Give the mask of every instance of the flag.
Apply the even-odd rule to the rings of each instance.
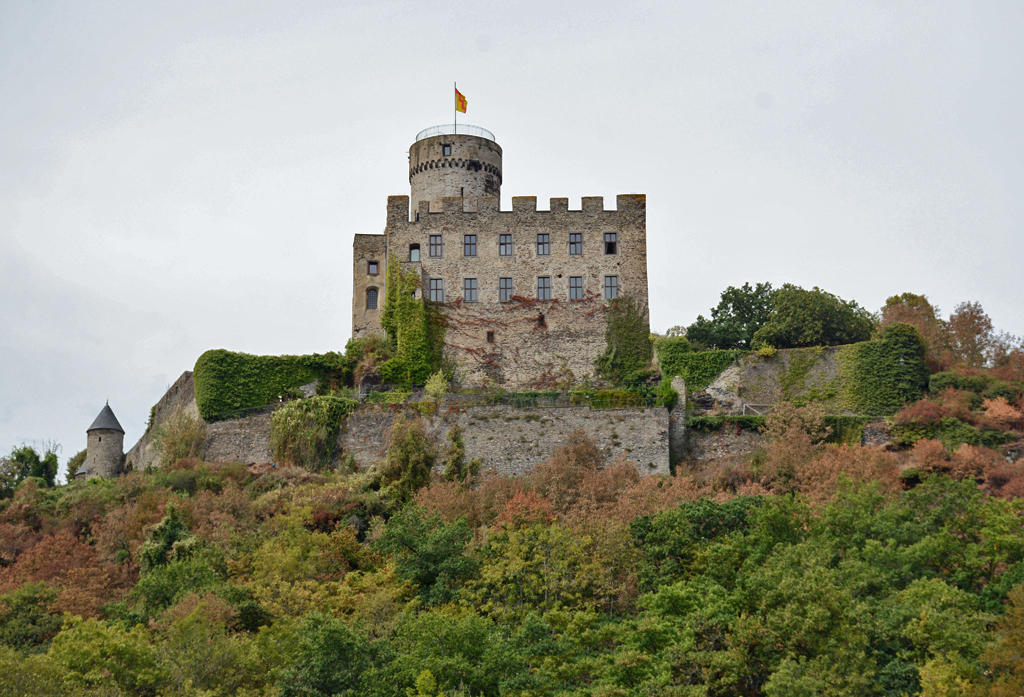
[[[458,112],[466,113],[467,109],[467,100],[465,96],[455,88],[455,107]]]

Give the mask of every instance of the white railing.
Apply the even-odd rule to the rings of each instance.
[[[415,140],[417,142],[426,138],[442,135],[448,135],[452,134],[465,135],[480,137],[496,142],[493,133],[485,129],[476,126],[465,124],[445,124],[431,127],[423,130],[418,133]]]

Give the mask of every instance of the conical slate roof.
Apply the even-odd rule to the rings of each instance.
[[[123,434],[124,432],[122,428],[108,404],[106,404],[87,431],[88,432],[95,430],[112,430],[119,431]]]

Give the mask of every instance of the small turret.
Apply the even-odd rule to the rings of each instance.
[[[85,462],[76,475],[76,479],[88,479],[94,477],[114,478],[122,474],[124,458],[123,447],[124,431],[113,412],[107,403],[87,431],[87,453]]]
[[[472,125],[444,125],[422,130],[409,150],[409,178],[411,186],[411,204],[413,215],[417,215],[420,201],[428,202],[430,212],[442,212],[442,198],[455,197],[469,200],[471,206],[475,206],[477,198],[488,197],[499,198],[502,179],[502,150],[489,131]]]

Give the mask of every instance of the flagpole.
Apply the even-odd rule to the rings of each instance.
[[[457,134],[457,109],[458,105],[457,94],[458,94],[457,87],[457,82],[452,82],[455,90],[455,94],[453,95],[455,108],[454,113],[454,134]]]

